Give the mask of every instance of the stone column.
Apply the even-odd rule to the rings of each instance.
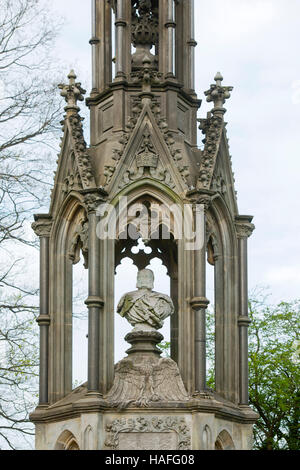
[[[92,36],[90,40],[90,43],[92,47],[92,89],[95,91],[99,90],[98,89],[98,72],[99,68],[98,53],[98,46],[100,41],[97,35],[97,0],[92,0]]]
[[[195,392],[203,392],[206,388],[206,312],[209,302],[206,297],[206,218],[205,211],[207,211],[209,199],[205,198],[203,199],[199,199],[198,203],[194,206],[194,229],[198,236],[200,231],[202,232],[200,239],[200,243],[196,248],[194,252],[194,297],[191,301],[191,304],[195,313],[195,339]]]
[[[173,275],[173,273],[170,277],[170,291],[171,297],[174,303],[175,311],[170,320],[171,328],[171,358],[178,364],[178,274]]]
[[[195,90],[195,47],[198,45],[194,38],[195,33],[194,14],[194,0],[188,0],[189,5],[188,16],[189,20],[188,20],[190,35],[187,42],[188,48],[188,64],[187,69],[189,72],[187,86],[189,90]]]
[[[175,11],[175,7],[174,0],[168,0],[168,11],[167,20],[165,26],[167,29],[167,36],[168,40],[167,42],[168,46],[167,57],[167,63],[166,78],[171,77],[170,78],[174,77],[174,33],[176,26],[174,15]]]
[[[45,215],[35,215],[35,223],[31,226],[40,239],[40,312],[37,321],[40,331],[40,352],[39,381],[39,406],[47,405],[49,402],[48,389],[49,367],[49,327],[50,323],[49,308],[49,241],[52,224],[51,216]]]
[[[92,37],[90,41],[92,48],[92,93],[101,92],[108,86],[112,79],[112,39],[111,16],[111,6],[109,2],[96,0],[92,0]]]
[[[248,315],[248,260],[247,245],[248,239],[251,235],[254,229],[254,225],[250,223],[254,217],[246,216],[240,216],[236,218],[236,226],[238,241],[239,271],[239,316],[238,320],[239,330],[239,385],[240,389],[239,398],[240,404],[247,406],[249,402],[249,387],[248,354],[248,328],[251,322]]]
[[[195,87],[195,47],[198,45],[194,38],[194,0],[185,0],[181,2],[177,2],[176,7],[176,76],[183,85],[186,91],[192,93]]]
[[[89,230],[89,248],[88,259],[89,281],[89,296],[85,303],[88,307],[89,313],[88,336],[88,392],[99,392],[99,387],[100,379],[99,375],[100,353],[100,317],[104,304],[103,300],[100,296],[100,241],[97,236],[96,229],[99,221],[99,217],[96,212],[99,205],[102,201],[98,194],[93,192],[85,195],[85,204],[88,212]]]
[[[115,23],[116,31],[116,79],[122,79],[126,77],[125,68],[125,57],[126,51],[125,47],[126,43],[126,39],[125,30],[127,26],[127,23],[125,19],[125,4],[124,0],[117,0],[116,5],[117,5],[116,10],[116,19]]]

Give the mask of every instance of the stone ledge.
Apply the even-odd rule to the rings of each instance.
[[[220,402],[213,398],[209,399],[191,399],[187,402],[164,402],[151,404],[146,408],[129,407],[121,411],[124,416],[132,414],[170,414],[190,414],[201,413],[212,414],[216,417],[243,424],[253,424],[258,420],[258,415],[248,406],[240,406],[228,405]],[[50,423],[78,417],[86,413],[115,414],[117,409],[112,407],[105,399],[90,397],[86,394],[85,396],[80,398],[77,402],[59,405],[57,404],[42,409],[38,407],[30,416],[31,421],[36,424],[43,423]]]

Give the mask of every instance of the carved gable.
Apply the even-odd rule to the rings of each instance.
[[[174,141],[169,133],[164,132],[164,126],[162,121],[159,126],[155,117],[149,105],[145,105],[132,131],[131,136],[127,139],[123,140],[123,149],[115,153],[113,157],[114,163],[110,166],[106,166],[106,184],[105,188],[108,192],[111,190],[115,191],[120,190],[136,181],[147,178],[160,182],[172,189],[182,192],[187,188],[186,177],[188,173],[188,168],[180,165],[181,157],[181,149],[174,149]]]
[[[79,116],[71,123],[66,120],[64,124],[64,133],[61,144],[61,151],[58,157],[51,200],[51,212],[60,205],[68,194],[72,191],[80,191],[86,189],[93,189],[96,187],[89,155],[83,135],[81,123],[79,126]]]
[[[60,84],[61,94],[65,98],[67,105],[65,108],[66,114],[62,123],[63,127],[63,136],[61,140],[61,150],[57,162],[58,166],[55,175],[54,186],[51,199],[51,213],[61,204],[64,199],[71,191],[87,190],[96,189],[96,183],[92,166],[83,131],[83,119],[79,113],[80,109],[77,105],[78,100],[83,101],[85,92],[80,83],[76,82],[76,76],[73,70],[68,76],[69,80],[68,84]]]

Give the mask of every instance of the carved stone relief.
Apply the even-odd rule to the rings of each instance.
[[[219,148],[223,127],[223,120],[221,117],[208,115],[208,119],[200,119],[200,128],[205,136],[205,145],[201,160],[201,164],[200,168],[198,181],[199,183],[199,188],[210,189],[212,179],[216,160]]]
[[[86,91],[81,87],[81,83],[76,82],[76,75],[73,70],[72,70],[68,76],[69,80],[69,84],[60,84],[59,87],[62,90],[60,95],[65,98],[67,105],[65,109],[67,113],[63,122],[62,122],[64,133],[67,127],[68,127],[70,134],[72,148],[74,152],[78,169],[83,186],[88,189],[95,186],[93,171],[84,136],[82,123],[84,119],[79,114],[80,109],[77,105],[77,101],[83,101]]]
[[[51,219],[44,219],[46,220],[40,219],[33,223],[32,224],[31,226],[33,230],[37,236],[42,238],[44,237],[49,239],[52,227],[52,225],[53,223]]]
[[[106,437],[105,445],[107,449],[116,450],[120,450],[120,442],[122,434],[130,434],[147,435],[152,436],[152,445],[153,443],[153,438],[158,435],[164,439],[165,432],[169,443],[173,444],[174,440],[170,441],[170,433],[175,433],[176,437],[176,450],[191,450],[191,432],[184,418],[176,417],[146,417],[117,419],[106,425],[107,439]],[[163,441],[158,448],[151,448],[147,450],[164,450]]]
[[[160,159],[156,160],[153,156],[150,162],[148,147],[147,154],[147,165],[142,165],[142,160],[139,167],[135,158],[132,168],[127,170],[120,185],[120,189],[144,176],[146,168],[148,172],[148,176],[162,182],[174,190],[176,184],[171,180],[170,171],[163,167]],[[190,174],[189,167],[181,164],[183,159],[181,149],[177,147],[173,135],[168,129],[166,119],[161,117],[160,97],[153,97],[150,104],[151,110],[174,162],[181,175],[183,183],[188,186],[187,180]],[[128,132],[124,133],[119,141],[121,147],[113,150],[113,154],[112,159],[115,163],[105,166],[104,175],[106,179],[104,186],[106,189],[111,181],[121,158],[124,153],[131,135],[135,128],[139,117],[143,108],[140,97],[132,97],[131,105],[132,113],[127,126]],[[149,129],[144,136],[144,141],[149,141],[150,134]]]
[[[149,177],[160,181],[174,189],[175,185],[167,168],[164,168],[160,159],[151,140],[151,135],[147,126],[143,134],[143,139],[133,163],[129,169],[125,171],[121,182],[119,185],[120,190],[127,185],[144,177]]]
[[[88,232],[88,220],[85,218],[81,220],[72,237],[68,255],[74,265],[80,261],[80,252],[81,250],[84,258],[84,266],[87,270],[88,266],[88,243],[89,239]]]
[[[220,173],[213,175],[212,186],[212,190],[218,192],[222,195],[224,196],[227,192],[227,187],[226,183],[224,179]]]
[[[236,223],[236,229],[238,238],[249,238],[252,234],[255,229],[255,228],[254,224],[248,223]]]
[[[172,360],[168,358],[163,358],[158,360],[150,360],[144,356],[144,361],[139,363],[131,359],[124,359],[115,366],[115,378],[114,385],[107,397],[107,399],[111,406],[115,407],[121,410],[131,406],[141,408],[147,408],[151,406],[155,406],[156,403],[185,402],[189,399],[184,387],[177,364]]]

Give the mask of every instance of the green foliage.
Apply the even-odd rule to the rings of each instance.
[[[214,309],[210,306],[207,312],[206,321],[206,336],[207,346],[206,350],[207,358],[207,387],[213,390],[215,389],[215,320]]]
[[[28,416],[36,403],[37,389],[37,326],[35,322],[38,301],[36,284],[33,276],[35,249],[38,243],[30,228],[34,213],[38,212],[46,204],[52,179],[50,170],[54,163],[53,137],[59,133],[62,103],[56,85],[60,81],[57,71],[57,59],[54,55],[54,41],[60,27],[58,18],[51,14],[50,3],[43,0],[1,0],[0,5],[0,449],[30,448],[33,442],[34,428],[33,424],[29,423]]]
[[[300,301],[282,302],[275,306],[268,304],[267,297],[261,293],[257,293],[249,302],[249,314],[252,321],[249,330],[249,374],[250,404],[260,417],[254,428],[254,449],[259,450],[300,450],[300,356],[299,352],[300,320]],[[215,352],[214,345],[215,338],[214,317],[213,308],[207,312],[207,384],[209,388],[214,389],[215,385],[214,356]],[[165,342],[160,347],[166,356],[170,354],[170,343]]]
[[[171,343],[166,341],[164,341],[158,345],[158,348],[162,350],[163,354],[163,357],[170,357],[170,353]]]
[[[259,413],[260,417],[255,427],[255,448],[263,450],[274,450],[279,449],[300,450],[300,429],[299,425],[300,411],[300,377],[299,364],[295,352],[295,343],[299,341],[300,321],[300,300],[289,303],[283,302],[275,306],[268,305],[265,297],[261,294],[249,301],[249,314],[252,321],[249,331],[249,365],[250,405]]]

